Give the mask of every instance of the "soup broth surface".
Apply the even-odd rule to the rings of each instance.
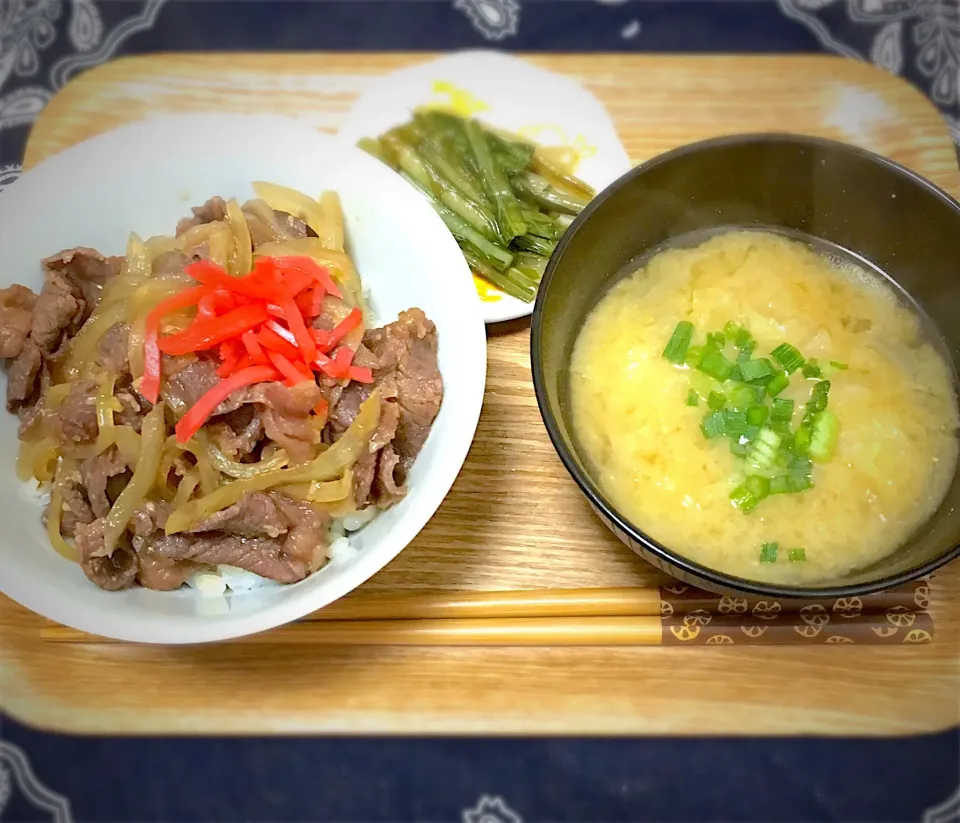
[[[831,259],[799,241],[770,232],[732,231],[712,237],[696,247],[665,249],[613,287],[590,313],[573,348],[570,381],[574,431],[602,491],[623,516],[658,542],[708,567],[749,579],[786,584],[807,584],[834,579],[853,569],[867,566],[895,550],[934,513],[949,487],[958,459],[958,405],[951,368],[932,342],[917,311],[904,303],[884,280],[845,261]],[[733,455],[728,437],[706,438],[701,430],[709,391],[724,392],[726,387],[694,368],[669,362],[662,355],[679,320],[693,322],[695,344],[731,321],[749,331],[757,342],[752,358],[767,357],[782,342],[793,344],[806,359],[816,358],[830,383],[828,408],[838,417],[839,433],[831,459],[813,464],[811,490],[769,496],[748,514],[736,508],[729,495],[752,471],[742,456]],[[782,396],[796,401],[791,427],[799,426],[815,382],[796,370]],[[761,547],[768,542],[779,545],[776,561],[761,560]],[[692,388],[700,395],[698,406],[686,405]],[[802,548],[805,559],[789,560],[789,550]],[[727,343],[727,357],[737,356]],[[829,367],[831,360],[848,368]]]

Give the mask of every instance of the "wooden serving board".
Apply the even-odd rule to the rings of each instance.
[[[52,729],[104,733],[466,733],[531,734],[731,733],[900,734],[944,729],[960,720],[960,563],[933,576],[930,611],[937,629],[933,644],[915,647],[842,647],[447,648],[230,645],[181,648],[50,644],[39,639],[43,621],[7,600],[0,601],[0,697],[4,709],[28,723]],[[364,587],[367,591],[490,590],[658,585],[660,575],[616,541],[592,513],[556,457],[538,414],[530,378],[527,326],[521,325],[491,336],[486,400],[475,443],[458,481],[436,516],[409,548]],[[908,84],[866,65],[830,57],[566,56],[530,56],[541,67],[576,77],[606,105],[632,160],[637,163],[688,141],[726,133],[773,130],[811,133],[854,142],[905,163],[955,195],[960,191],[956,156],[945,125],[932,105]],[[358,94],[372,78],[426,57],[397,54],[162,55],[122,59],[86,73],[65,87],[41,114],[25,152],[28,167],[80,140],[156,112],[224,111],[292,114],[323,130],[334,130]]]

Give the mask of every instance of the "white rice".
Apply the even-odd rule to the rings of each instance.
[[[196,573],[189,578],[188,585],[196,589],[202,596],[219,596],[224,594],[227,588],[226,581],[221,573],[204,571]]]

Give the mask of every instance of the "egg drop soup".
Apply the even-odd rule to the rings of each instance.
[[[881,277],[783,235],[757,231],[729,231],[692,247],[663,250],[612,288],[589,314],[573,348],[570,379],[572,418],[578,444],[603,494],[622,516],[654,540],[704,566],[747,579],[793,586],[829,581],[876,562],[896,549],[933,515],[952,482],[958,454],[958,410],[953,373],[919,312],[906,304]]]

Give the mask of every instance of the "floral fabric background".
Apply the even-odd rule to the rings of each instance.
[[[0,718],[0,820],[378,820],[447,820],[482,821],[563,820],[918,820],[939,823],[960,819],[960,793],[947,800],[956,787],[958,732],[919,738],[883,740],[382,740],[73,738],[38,732]],[[283,50],[446,50],[485,47],[522,51],[827,52],[871,62],[916,84],[939,107],[960,147],[960,0],[215,0],[0,0],[0,191],[20,176],[22,155],[31,126],[50,99],[78,73],[121,55],[167,51]],[[109,763],[108,783],[90,776]],[[504,794],[506,802],[486,796],[491,790]]]
[[[30,127],[47,101],[76,74],[121,54],[161,50],[297,48],[372,49],[410,48],[443,49],[484,45],[508,49],[597,50],[825,51],[872,62],[918,85],[940,109],[960,144],[960,0],[314,0],[305,3],[280,0],[223,0],[217,3],[196,3],[185,0],[0,0],[0,189],[19,177],[21,153]],[[263,16],[269,15],[267,30],[280,33],[274,40],[264,38]]]
[[[955,141],[960,142],[960,2],[956,0],[778,0],[783,13],[811,30],[826,50],[857,59],[867,60],[895,74],[901,75],[921,88],[941,110],[949,125]]]

